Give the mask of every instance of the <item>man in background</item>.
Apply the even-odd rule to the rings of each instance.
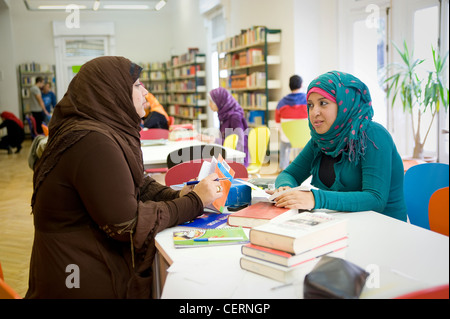
[[[290,159],[291,144],[281,129],[281,122],[291,120],[308,118],[306,97],[305,93],[300,92],[302,85],[302,78],[297,75],[292,75],[289,80],[289,85],[291,93],[281,99],[277,106],[275,114],[275,118],[280,134],[280,161],[279,165],[281,170],[283,170],[289,165]]]
[[[44,85],[44,81],[42,77],[38,76],[36,79],[35,84],[30,89],[31,96],[30,103],[30,110],[32,114],[35,119],[36,125],[36,130],[38,134],[43,134],[43,130],[41,125],[44,120],[45,122],[46,116],[50,116],[45,107],[45,105],[42,99],[41,93],[41,89]]]

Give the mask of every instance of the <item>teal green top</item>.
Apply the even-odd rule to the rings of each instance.
[[[384,127],[377,123],[371,121],[367,126],[366,132],[368,137],[365,153],[357,164],[349,161],[349,157],[344,155],[334,166],[336,178],[334,184],[329,188],[322,183],[319,177],[319,170],[322,152],[312,138],[299,155],[276,179],[276,187],[285,186],[295,187],[303,183],[308,177],[312,175],[311,185],[318,188],[312,190],[315,200],[315,209],[326,209],[351,212],[372,210],[403,221],[407,220],[403,189],[404,173],[403,163],[390,134]]]

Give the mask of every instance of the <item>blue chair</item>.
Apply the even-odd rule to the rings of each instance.
[[[449,165],[441,163],[425,163],[423,164],[416,165],[407,170],[404,177],[404,195],[409,219],[411,223],[426,229],[430,229],[428,214],[428,209],[430,198],[435,191],[441,188],[449,186]]]

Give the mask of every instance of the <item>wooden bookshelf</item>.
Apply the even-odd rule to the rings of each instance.
[[[240,34],[226,39],[218,43],[217,47],[219,54],[219,66],[220,74],[226,73],[226,77],[220,77],[220,85],[230,91],[245,111],[249,125],[256,126],[263,124],[268,125],[269,119],[274,119],[274,111],[280,97],[281,82],[275,68],[281,64],[281,59],[279,54],[281,39],[281,30],[275,29],[269,29],[263,26],[255,26],[243,31]]]

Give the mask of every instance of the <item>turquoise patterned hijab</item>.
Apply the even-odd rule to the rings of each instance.
[[[327,98],[335,101],[338,106],[338,112],[336,120],[328,132],[321,134],[317,134],[311,123],[309,123],[312,139],[318,146],[322,152],[330,156],[335,157],[342,153],[347,156],[350,162],[358,163],[360,159],[364,156],[368,138],[366,134],[367,125],[372,121],[373,113],[372,102],[368,87],[361,81],[352,75],[342,72],[332,71],[319,76],[310,83],[307,96],[313,92],[321,94]]]

